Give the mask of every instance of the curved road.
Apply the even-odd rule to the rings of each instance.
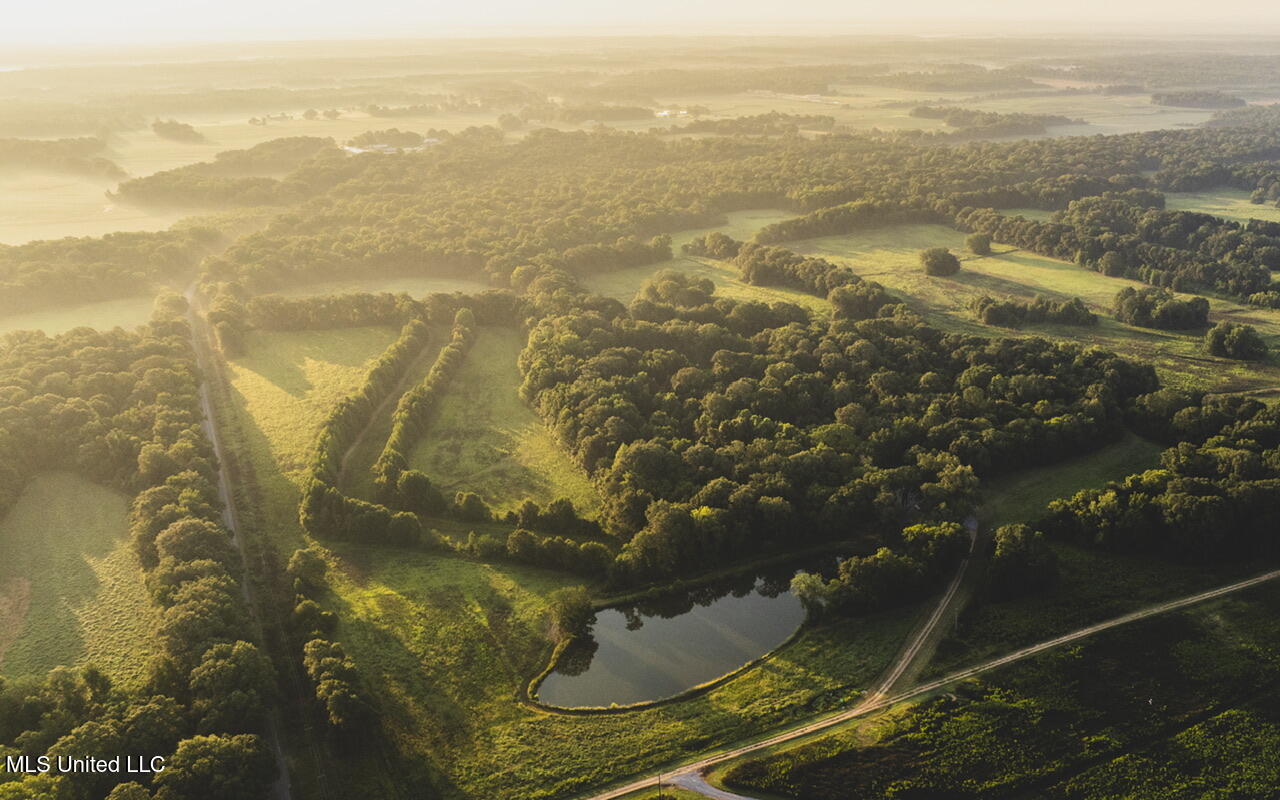
[[[1280,578],[1280,569],[1214,589],[1147,607],[1025,648],[892,695],[875,698],[871,695],[848,710],[774,735],[763,740],[709,756],[662,775],[664,782],[678,785],[720,800],[752,800],[708,785],[701,776],[705,771],[724,762],[820,731],[850,720],[932,692],[949,685],[1111,629],[1228,595]],[[659,775],[650,775],[623,786],[590,796],[587,800],[614,800],[630,793],[656,786]]]

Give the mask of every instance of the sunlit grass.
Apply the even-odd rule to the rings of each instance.
[[[409,458],[412,467],[423,471],[447,491],[475,491],[496,510],[514,509],[528,497],[543,504],[559,497],[568,497],[581,512],[594,513],[600,502],[584,471],[567,456],[550,431],[518,395],[521,379],[516,361],[524,345],[524,333],[512,328],[483,327],[460,369],[429,420],[426,433]]]
[[[979,257],[967,252],[962,233],[941,225],[895,225],[852,234],[795,241],[784,245],[800,253],[817,255],[847,266],[865,278],[880,282],[935,325],[944,329],[987,336],[1041,336],[1100,346],[1153,365],[1166,385],[1212,391],[1236,391],[1280,386],[1280,368],[1274,360],[1256,365],[1212,357],[1204,351],[1201,331],[1166,331],[1133,327],[1116,321],[1110,314],[1114,295],[1125,286],[1140,288],[1144,285],[1128,279],[1112,278],[1078,266],[997,243],[993,256]],[[985,294],[1027,300],[1039,295],[1058,300],[1080,296],[1100,318],[1098,326],[1032,325],[1020,330],[981,325],[969,309],[971,301]],[[1211,302],[1211,320],[1229,319],[1255,325],[1272,346],[1280,342],[1280,311],[1254,308],[1215,298]],[[949,278],[926,276],[919,265],[919,251],[931,247],[948,247],[962,259],[962,271]]]
[[[0,673],[8,677],[43,674],[53,667],[93,663],[122,686],[136,686],[144,678],[148,657],[158,649],[153,636],[159,615],[144,586],[142,570],[128,540],[127,497],[72,473],[46,473],[35,478],[0,525],[0,538],[6,555],[0,561]]]
[[[1166,193],[1166,208],[1172,210],[1200,212],[1242,222],[1254,219],[1280,223],[1280,210],[1274,202],[1255,204],[1250,202],[1251,192],[1239,189],[1220,188],[1205,192]]]
[[[5,316],[0,316],[0,335],[14,330],[42,330],[51,336],[82,326],[103,330],[119,327],[127,329],[135,328],[148,322],[154,308],[154,297],[148,295],[124,298]]]

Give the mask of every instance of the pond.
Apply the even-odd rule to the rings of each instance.
[[[597,613],[589,635],[566,650],[552,673],[537,688],[538,701],[560,707],[599,707],[661,700],[724,675],[780,646],[799,626],[806,616],[799,600],[788,591],[791,571],[771,577],[750,576],[731,585],[714,585],[629,606],[605,608]]]

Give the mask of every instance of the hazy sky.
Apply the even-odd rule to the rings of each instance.
[[[1106,32],[1107,26],[1127,34],[1146,27],[1149,33],[1238,31],[1262,35],[1280,35],[1280,3],[1269,0],[1086,0],[661,0],[482,0],[478,2],[430,0],[3,0],[0,41],[38,43],[173,41],[235,38],[274,39],[368,36],[420,36],[585,29],[593,33],[709,32],[714,31],[808,33],[907,32],[915,26],[926,33],[998,31],[1019,23],[1050,32],[1067,30]]]

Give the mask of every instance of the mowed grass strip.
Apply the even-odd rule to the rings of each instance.
[[[54,667],[93,663],[122,686],[136,686],[144,679],[147,659],[158,650],[153,635],[159,616],[146,591],[141,567],[128,541],[127,496],[71,473],[53,472],[35,477],[0,525],[0,653],[0,674],[9,677],[41,675]]]
[[[475,491],[495,510],[504,511],[518,507],[527,497],[544,504],[559,497],[568,497],[581,512],[594,515],[600,505],[597,493],[584,471],[568,457],[549,429],[518,395],[521,378],[516,361],[525,343],[525,333],[510,327],[480,326],[477,339],[441,401],[428,420],[426,432],[409,457],[411,468],[421,470],[446,491]]]

